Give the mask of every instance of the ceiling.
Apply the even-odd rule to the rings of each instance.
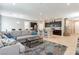
[[[0,11],[3,12],[5,11],[8,12],[16,13],[25,15],[30,17],[34,19],[38,19],[37,20],[41,18],[45,18],[43,19],[54,17],[78,17],[79,15],[79,4],[77,3],[73,3],[69,4],[65,3],[18,3],[14,4],[10,3],[0,3]],[[76,14],[78,15],[75,15]]]

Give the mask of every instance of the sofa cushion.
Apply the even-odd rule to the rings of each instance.
[[[2,36],[0,36],[0,39],[2,39]]]
[[[11,32],[9,33],[13,36],[16,36],[16,33],[15,32]]]
[[[22,31],[16,31],[16,35],[18,36],[22,36]]]
[[[12,36],[16,36],[17,37],[22,35],[22,32],[20,31],[12,31],[11,34]]]
[[[29,32],[27,30],[23,30],[25,31],[22,31],[22,36],[29,35]]]
[[[25,46],[18,42],[17,45],[19,45],[20,52],[25,52]]]
[[[8,32],[13,36],[14,36],[14,33],[12,32]]]
[[[0,55],[19,55],[19,47],[16,43],[15,45],[6,46],[2,48],[0,48]]]
[[[4,38],[3,40],[2,38],[2,43],[3,41],[4,45],[8,46],[9,45],[15,44],[16,42],[16,40],[12,38]]]
[[[0,36],[2,37],[2,39],[6,38],[5,39],[9,38],[5,35]]]
[[[4,46],[0,38],[0,48]]]

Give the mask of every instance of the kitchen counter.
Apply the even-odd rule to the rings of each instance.
[[[75,55],[76,51],[77,43],[78,36],[74,35],[70,36],[60,36],[52,35],[54,36],[44,37],[44,40],[57,43],[60,44],[67,46],[67,48],[64,54],[65,55]]]

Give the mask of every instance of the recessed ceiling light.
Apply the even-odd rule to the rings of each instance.
[[[67,3],[67,6],[71,5],[69,4],[71,3]]]
[[[41,15],[42,15],[41,11],[40,14]]]
[[[20,24],[20,22],[18,21],[15,23]]]
[[[14,2],[11,4],[14,6],[17,4]]]

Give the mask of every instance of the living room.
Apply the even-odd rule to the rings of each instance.
[[[73,3],[69,4],[65,3],[54,3],[56,4],[52,3],[14,3],[16,4],[8,3],[0,3],[1,8],[0,9],[0,55],[78,55],[79,53],[79,48],[77,48],[79,44],[78,42],[79,32],[79,16],[78,18],[79,13],[75,11],[79,10],[78,7],[79,4],[75,4]],[[72,12],[71,10],[72,8]]]

